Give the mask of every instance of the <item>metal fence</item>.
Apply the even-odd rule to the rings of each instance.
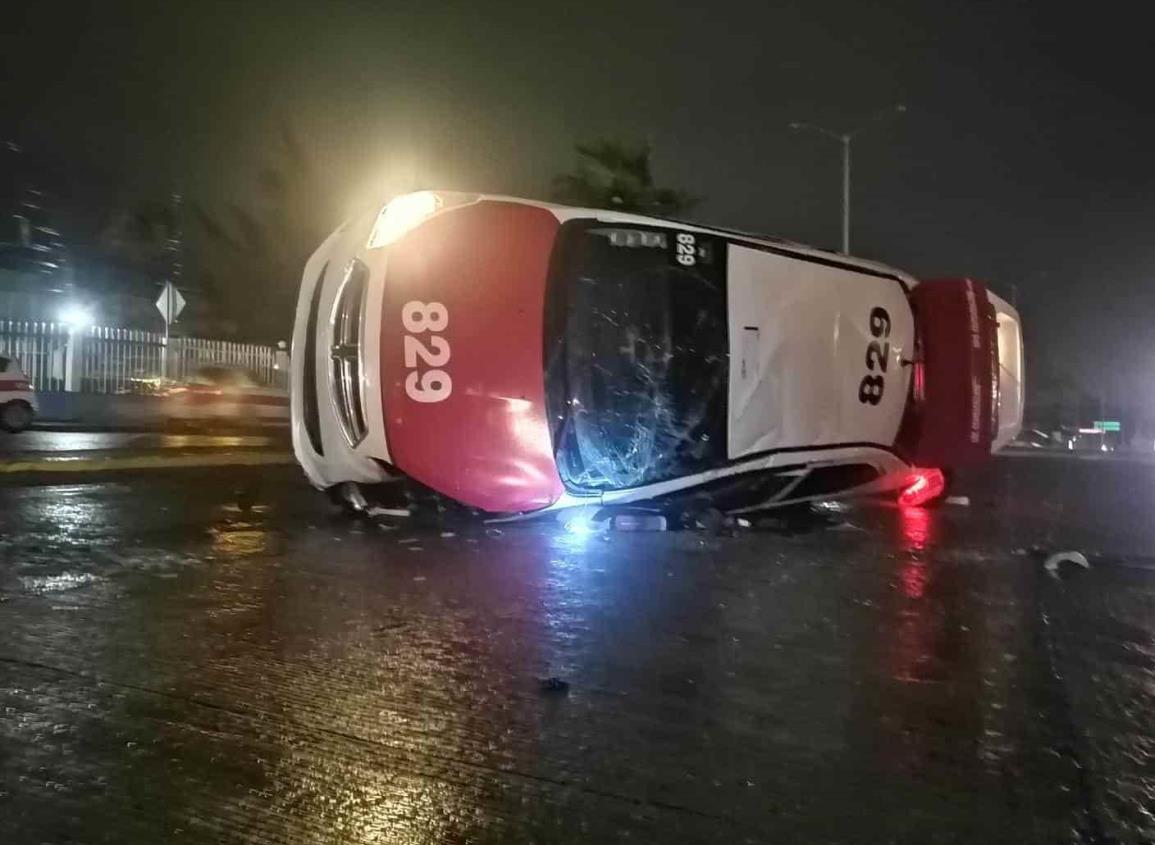
[[[19,360],[25,373],[38,390],[64,390],[66,352],[68,340],[68,329],[58,324],[41,322],[0,321],[0,355],[13,357]]]
[[[148,393],[155,389],[165,372],[165,338],[162,334],[132,329],[96,327],[75,330],[58,323],[0,320],[0,354],[17,358],[37,390],[76,390],[99,393]],[[188,380],[201,367],[212,365],[240,368],[248,371],[264,384],[287,388],[287,356],[271,346],[179,337],[168,341],[167,378],[176,381]]]

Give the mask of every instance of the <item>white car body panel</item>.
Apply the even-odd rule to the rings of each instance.
[[[913,314],[900,281],[829,264],[733,244],[728,253],[728,300],[730,343],[728,450],[731,461],[753,453],[826,444],[868,443],[889,446],[895,441],[906,403],[910,368],[901,362],[912,354],[914,339]],[[891,321],[885,372],[868,369],[866,355],[870,343],[869,316],[874,307],[885,307]],[[883,379],[882,399],[876,406],[859,400],[860,381],[867,375]]]
[[[780,468],[800,468],[800,479],[810,470],[823,466],[864,463],[875,467],[881,476],[872,483],[872,487],[887,476],[904,476],[910,467],[889,451],[879,447],[848,446],[843,448],[787,451],[782,451],[700,473],[627,490],[605,492],[600,497],[600,504],[623,504],[642,501],[655,497],[688,489],[705,483],[756,471]],[[901,485],[901,479],[892,486]]]

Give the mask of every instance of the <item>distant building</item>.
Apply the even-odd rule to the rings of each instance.
[[[66,252],[61,233],[57,228],[47,199],[42,191],[35,183],[26,165],[23,150],[13,142],[9,141],[0,146],[0,269],[46,277],[58,277],[66,268]]]

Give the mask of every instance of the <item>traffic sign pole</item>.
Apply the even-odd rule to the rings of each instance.
[[[164,292],[165,302],[164,316],[165,314],[165,331],[164,344],[162,354],[162,382],[167,382],[168,378],[169,347],[171,314],[171,292],[172,288],[170,283],[166,285]]]
[[[157,307],[165,321],[165,332],[162,359],[162,379],[167,380],[169,368],[169,355],[170,327],[172,322],[184,308],[185,300],[176,287],[170,281],[166,281],[161,293],[156,302]]]

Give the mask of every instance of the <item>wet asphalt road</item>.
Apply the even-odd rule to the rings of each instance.
[[[0,487],[0,843],[129,842],[994,842],[1151,841],[1154,716],[1155,466],[1007,458],[960,482],[972,505],[908,511],[870,504],[823,520],[780,522],[725,538],[686,532],[573,537],[547,524],[420,531],[349,522],[332,514],[291,467],[191,469]],[[1088,551],[1092,570],[1051,579],[1029,546]],[[541,688],[553,676],[569,689]]]
[[[174,449],[226,449],[242,447],[269,447],[275,444],[289,448],[287,432],[223,434],[203,431],[176,432],[72,431],[53,431],[29,430],[16,435],[0,435],[0,455],[9,456],[31,453],[53,454],[64,452],[71,453],[125,451],[135,452]]]
[[[0,435],[0,485],[59,483],[65,481],[92,482],[95,473],[153,472],[164,469],[293,464],[288,432],[284,429],[222,431],[188,427],[184,430],[160,431],[113,431],[29,430],[16,435]]]

